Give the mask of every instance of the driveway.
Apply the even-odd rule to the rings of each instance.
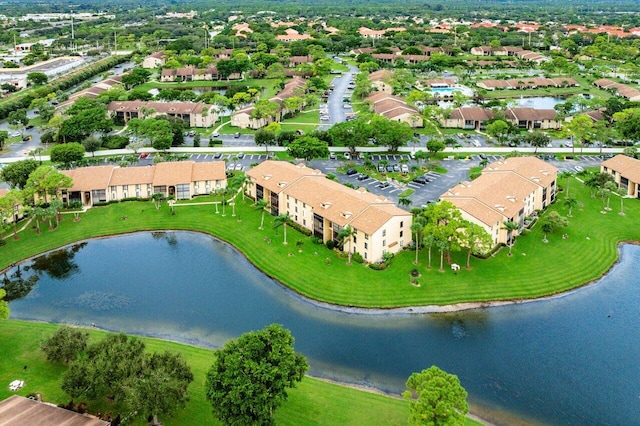
[[[346,113],[352,112],[352,108],[345,109],[343,106],[343,101],[345,97],[351,98],[351,92],[348,88],[350,83],[358,72],[358,70],[355,66],[349,65],[349,70],[340,76],[333,79],[332,84],[335,86],[328,98],[327,105],[329,120],[322,122],[322,125],[318,128],[321,130],[326,130],[336,123],[343,122],[346,120]]]

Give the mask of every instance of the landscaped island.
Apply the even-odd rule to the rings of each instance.
[[[377,271],[360,264],[347,265],[347,259],[295,231],[288,230],[288,245],[282,245],[282,229],[272,228],[272,218],[265,219],[264,230],[259,230],[261,215],[249,199],[244,202],[237,196],[234,216],[217,214],[213,205],[176,204],[174,216],[170,214],[171,207],[164,204],[158,212],[150,202],[127,202],[89,209],[77,223],[68,215],[56,230],[37,235],[33,228],[19,233],[19,241],[8,240],[7,245],[1,248],[3,254],[0,267],[4,268],[37,254],[81,240],[132,232],[159,230],[186,230],[204,232],[228,242],[237,248],[260,269],[293,290],[314,300],[342,306],[370,308],[390,308],[522,300],[547,296],[581,286],[601,276],[611,267],[618,257],[617,247],[620,241],[640,241],[640,231],[632,224],[640,209],[636,200],[629,199],[624,206],[626,216],[618,215],[616,209],[602,215],[602,199],[591,197],[590,191],[573,177],[571,181],[571,196],[579,201],[568,228],[563,229],[564,239],[559,232],[547,236],[549,243],[543,243],[543,231],[535,225],[528,234],[519,236],[510,257],[504,249],[488,260],[472,259],[471,270],[462,269],[456,273],[447,268],[440,273],[437,266],[439,253],[432,249],[434,266],[429,270],[427,266],[427,249],[420,250],[418,266],[414,265],[415,251],[403,251],[396,256],[388,270]],[[564,195],[560,193],[557,202],[548,209],[566,214],[568,207],[563,204]],[[466,252],[452,252],[452,262],[466,265]],[[420,273],[419,286],[411,285],[411,272],[416,267]],[[202,197],[193,202],[203,202]]]

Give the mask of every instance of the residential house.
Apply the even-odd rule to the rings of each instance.
[[[370,73],[368,77],[375,91],[376,91],[388,94],[392,94],[394,89],[390,83],[393,79],[394,74],[392,70],[382,69],[377,71]]]
[[[56,108],[57,109],[62,111],[69,107],[78,99],[82,97],[86,97],[94,99],[103,93],[109,90],[114,86],[121,85],[122,75],[118,75],[116,76],[112,76],[95,84],[88,88],[72,94],[69,97],[66,101],[60,103]]]
[[[487,90],[504,89],[516,89],[520,90],[527,89],[545,88],[552,87],[558,88],[571,87],[578,87],[579,83],[573,78],[554,78],[536,77],[534,78],[508,79],[504,80],[484,80],[476,83],[477,86]]]
[[[562,120],[557,119],[557,112],[553,109],[539,109],[524,107],[516,107],[514,108],[509,108],[504,111],[505,119],[521,129],[533,130],[538,129],[542,130],[555,129],[561,129],[562,125]]]
[[[383,92],[372,92],[365,100],[370,103],[373,111],[377,114],[384,116],[390,120],[409,124],[412,128],[421,127],[424,125],[422,117],[417,109],[408,105],[403,99]]]
[[[448,115],[440,119],[440,124],[446,128],[455,128],[479,130],[485,127],[487,121],[493,118],[494,114],[491,109],[471,106],[463,106],[452,110]]]
[[[286,83],[283,89],[268,100],[276,102],[280,105],[280,110],[277,116],[271,117],[256,117],[253,113],[254,109],[253,105],[243,108],[233,113],[231,117],[231,125],[236,127],[243,128],[259,129],[265,126],[271,122],[280,120],[282,116],[290,112],[284,105],[284,100],[291,97],[304,93],[306,89],[307,83],[303,78],[296,76]]]
[[[165,65],[166,61],[165,60],[165,56],[164,52],[155,52],[144,59],[142,64],[143,68],[148,69],[154,69]]]
[[[267,160],[247,172],[251,182],[247,188],[248,194],[257,200],[266,199],[270,211],[273,215],[288,214],[291,220],[301,227],[310,231],[324,242],[338,239],[338,235],[342,229],[348,226],[353,230],[353,235],[343,246],[343,250],[360,253],[366,262],[379,262],[385,253],[396,253],[411,242],[411,229],[412,215],[408,212],[396,207],[394,203],[384,197],[367,192],[364,188],[353,189],[328,179],[320,171],[307,168],[304,164],[295,165],[285,162]]]
[[[604,161],[601,165],[601,172],[611,174],[620,188],[626,189],[628,196],[640,198],[640,160],[625,155],[619,154],[610,159]]]
[[[631,87],[621,83],[617,83],[611,80],[607,79],[598,79],[593,84],[602,89],[612,91],[617,94],[633,102],[640,102],[640,90]]]
[[[358,33],[364,38],[375,39],[379,39],[383,37],[387,31],[383,30],[373,30],[366,27],[361,27],[358,29]]]
[[[160,163],[151,166],[131,167],[122,168],[118,166],[94,166],[61,171],[72,179],[73,183],[72,187],[63,192],[63,200],[68,202],[81,201],[84,206],[90,207],[96,204],[132,198],[149,199],[154,193],[161,193],[167,197],[172,196],[178,199],[189,199],[194,196],[208,194],[227,185],[224,162],[202,162],[185,161]]]
[[[164,69],[161,73],[161,82],[172,82],[179,81],[183,82],[188,81],[218,81],[224,78],[215,66],[211,66],[205,69],[199,69],[193,66],[183,67],[185,68],[173,69]],[[238,80],[242,78],[241,73],[232,73],[226,77],[226,80]]]
[[[126,123],[133,118],[147,118],[159,115],[166,115],[182,119],[189,127],[212,127],[218,119],[216,107],[200,102],[196,103],[192,102],[162,102],[140,101],[111,101],[107,107],[108,114],[114,118],[114,122]]]
[[[449,201],[460,210],[463,218],[481,226],[490,234],[494,244],[509,244],[512,239],[521,233],[525,223],[525,219],[546,208],[556,197],[556,188],[557,168],[535,157],[512,157],[493,163],[485,168],[480,176],[471,182],[462,182],[441,195],[440,199]],[[518,229],[512,233],[504,229],[504,222],[513,222],[518,224]]]
[[[277,41],[288,43],[296,41],[310,40],[314,38],[311,35],[307,34],[300,34],[296,31],[294,32],[289,33],[282,35],[278,35],[275,37]]]

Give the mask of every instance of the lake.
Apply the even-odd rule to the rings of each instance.
[[[313,375],[376,388],[392,393],[400,393],[410,373],[435,365],[459,376],[475,412],[499,424],[532,423],[555,424],[640,424],[640,324],[638,317],[640,302],[640,279],[636,271],[640,258],[640,246],[623,245],[621,262],[600,282],[550,300],[447,314],[358,314],[320,307],[291,292],[259,272],[234,249],[206,235],[182,232],[158,232],[134,234],[85,242],[38,257],[6,272],[14,298],[10,303],[12,318],[84,325],[217,347],[249,330],[256,330],[276,321],[292,331],[296,349],[308,358]]]

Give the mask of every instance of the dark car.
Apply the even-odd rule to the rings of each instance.
[[[480,154],[479,157],[484,160],[488,159],[486,158],[488,157],[484,154]]]
[[[386,165],[386,171],[389,172],[393,172],[393,165]]]
[[[400,166],[397,164],[395,164],[391,167],[393,167],[393,171],[396,172],[400,172]]]
[[[240,138],[241,134],[240,132],[236,132],[234,135],[234,138]]]
[[[385,182],[381,182],[378,186],[381,188],[386,188],[390,186],[389,182],[383,181]]]
[[[329,158],[329,159],[334,160],[337,158],[335,153],[330,153]]]
[[[32,135],[25,135],[24,137],[23,135],[22,141],[29,141],[33,139]]]
[[[357,173],[357,170],[353,169],[348,169],[346,173],[348,175],[353,175]]]
[[[213,157],[214,159],[218,159],[221,158],[222,154],[220,152],[216,152]]]
[[[362,174],[362,173],[357,176],[357,180],[361,180],[360,181],[368,179],[370,177],[366,174]]]
[[[30,124],[26,126],[25,129],[29,130],[34,128],[35,126]]]
[[[413,182],[420,184],[424,184],[423,185],[428,183],[428,181],[424,176],[420,176],[415,178],[414,177]]]

